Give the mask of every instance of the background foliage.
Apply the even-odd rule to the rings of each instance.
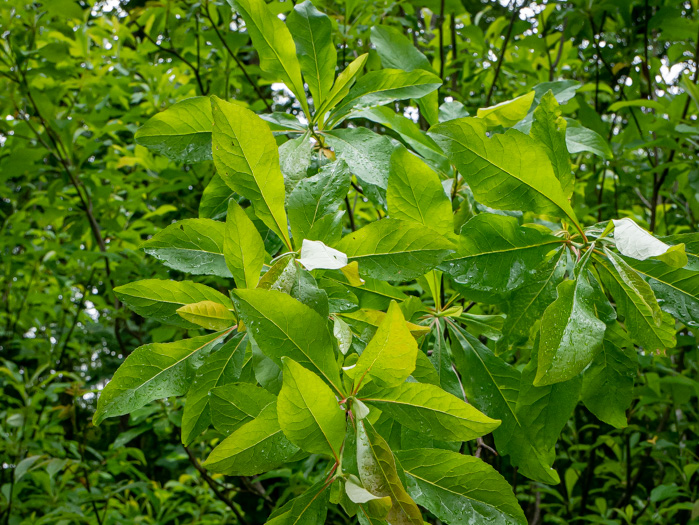
[[[1,376],[0,517],[8,523],[263,523],[271,511],[305,490],[317,477],[314,455],[298,469],[283,469],[255,478],[223,478],[200,467],[212,446],[205,438],[183,448],[180,437],[182,399],[157,402],[95,428],[91,423],[98,392],[136,346],[182,338],[186,330],[145,320],[122,306],[112,289],[143,278],[182,279],[182,274],[142,255],[141,243],[174,221],[200,216],[202,195],[214,176],[213,161],[189,165],[171,161],[134,142],[134,133],[153,115],[177,102],[200,94],[241,101],[255,112],[299,113],[299,108],[278,81],[262,71],[240,18],[225,1],[95,2],[11,0],[0,5],[1,49],[0,206],[3,271],[0,319]],[[574,212],[587,224],[628,216],[661,237],[695,232],[699,209],[697,47],[699,20],[698,3],[673,0],[524,2],[441,1],[417,5],[406,2],[316,3],[331,19],[339,70],[365,52],[367,72],[390,66],[378,53],[372,27],[380,25],[404,35],[427,57],[427,64],[444,82],[438,94],[442,112],[460,116],[523,95],[540,83],[563,80],[580,82],[561,111],[601,137],[574,153]],[[698,515],[697,337],[689,325],[677,334],[677,348],[665,354],[640,353],[627,427],[618,429],[599,421],[580,403],[560,435],[555,466],[563,483],[549,486],[527,480],[491,451],[492,440],[479,441],[471,451],[498,469],[513,486],[530,523],[687,523]],[[346,232],[376,220],[376,207],[350,192],[354,224],[344,223]],[[393,103],[394,108],[428,128],[414,103]],[[470,313],[497,316],[503,312],[490,304],[465,302]],[[269,6],[281,15],[290,12],[294,4],[277,2]],[[367,119],[363,126],[395,136],[395,132]],[[418,283],[404,288],[405,293],[430,296]],[[221,279],[203,276],[199,282],[223,287]],[[330,514],[327,522],[345,523],[344,514]]]

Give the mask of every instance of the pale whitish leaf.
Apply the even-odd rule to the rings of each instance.
[[[186,305],[178,309],[177,312],[182,318],[204,328],[211,330],[224,330],[235,324],[236,319],[233,312],[221,304],[211,301],[202,301],[202,302]]]
[[[340,269],[348,264],[347,255],[339,251],[329,247],[319,241],[315,241],[304,239],[302,245],[300,256],[298,262],[310,271],[316,269]]]
[[[203,465],[209,470],[237,476],[253,476],[277,468],[293,457],[300,450],[285,437],[278,423],[276,401],[266,406],[255,419],[246,423],[215,447]]]
[[[224,224],[210,219],[186,219],[167,226],[141,245],[145,252],[162,261],[167,266],[176,270],[196,275],[215,275],[223,277],[231,277],[231,273],[226,266],[223,254],[224,238]]]
[[[156,399],[184,395],[187,391],[196,370],[204,359],[217,343],[221,341],[231,330],[170,343],[154,343],[142,346],[133,351],[115,373],[111,380],[101,392],[93,419],[96,426],[106,418],[127,414]]]
[[[177,103],[153,117],[137,130],[134,137],[137,143],[179,162],[195,163],[211,159],[212,116],[210,102],[208,97],[194,97]]]
[[[653,257],[662,260],[666,263],[679,268],[686,266],[688,261],[683,244],[671,246],[661,241],[639,226],[630,217],[617,220],[613,220],[614,228],[614,238],[616,246],[621,254],[642,261]]]
[[[187,328],[194,328],[198,326],[182,318],[176,311],[182,306],[203,301],[212,301],[220,304],[227,308],[232,308],[231,300],[219,292],[205,285],[188,281],[172,281],[168,280],[146,279],[117,287],[113,290],[117,296],[125,305],[138,314],[144,317],[154,319],[164,323],[171,324]]]
[[[338,317],[334,317],[333,334],[337,340],[339,348],[343,355],[346,355],[350,348],[353,336],[350,327],[343,320]]]
[[[257,217],[261,220],[291,248],[288,232],[286,213],[284,207],[285,193],[283,176],[281,172],[277,145],[267,124],[251,111],[238,104],[230,103],[213,96],[211,100],[214,123],[213,134],[213,159],[218,173],[232,189],[250,200]]]

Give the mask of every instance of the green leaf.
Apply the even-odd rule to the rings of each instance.
[[[279,424],[289,440],[307,452],[330,455],[339,460],[341,447],[344,439],[346,426],[345,413],[340,407],[332,391],[319,377],[289,358],[283,357],[283,384],[277,404]]]
[[[193,382],[187,394],[182,420],[181,440],[183,444],[188,445],[212,423],[212,398],[209,394],[214,388],[234,382],[239,378],[242,368],[247,340],[243,334],[235,334],[237,335],[227,342],[218,350],[210,355],[197,371]]]
[[[527,525],[527,520],[509,484],[495,469],[480,459],[447,450],[431,449],[415,449],[407,451],[397,451],[396,456],[405,470],[408,482],[408,491],[418,504],[432,512],[439,520],[452,525],[469,525],[473,523],[493,523],[519,525]]]
[[[533,121],[530,132],[531,136],[539,141],[544,147],[553,167],[554,174],[561,184],[564,194],[567,198],[571,197],[575,180],[571,168],[570,157],[566,144],[566,131],[567,125],[566,120],[561,116],[561,111],[553,93],[549,91],[542,98],[540,103],[533,113]]]
[[[575,154],[585,152],[589,152],[605,159],[613,159],[613,153],[607,141],[603,137],[593,130],[583,127],[578,121],[571,119],[565,119],[567,124],[566,131],[566,145],[568,150],[571,154]]]
[[[147,279],[126,284],[115,288],[114,291],[121,302],[139,315],[165,323],[187,328],[194,328],[198,325],[184,319],[176,311],[183,306],[204,301],[212,301],[220,304],[227,308],[232,308],[232,303],[228,298],[219,292],[207,286],[189,281],[178,281]]]
[[[379,325],[376,332],[358,359],[354,371],[354,391],[356,392],[366,376],[382,387],[389,387],[396,386],[404,382],[411,374],[415,368],[415,361],[418,350],[417,343],[407,327],[402,313],[397,303],[392,301],[385,316]]]
[[[177,103],[153,117],[137,130],[134,136],[136,142],[175,161],[185,163],[196,163],[211,159],[212,115],[209,97],[193,97]]]
[[[505,345],[529,339],[532,328],[540,319],[546,307],[556,299],[557,295],[556,288],[564,277],[566,265],[566,250],[561,250],[549,260],[543,261],[535,270],[523,286],[514,291],[506,306],[507,315],[502,330],[503,336],[499,345]]]
[[[561,431],[571,417],[578,402],[581,385],[581,377],[577,376],[569,380],[551,385],[535,386],[534,382],[538,367],[538,357],[540,353],[537,339],[532,352],[532,358],[522,371],[520,388],[515,410],[519,421],[523,422],[526,427],[526,431],[537,450],[544,451],[548,458],[548,462],[552,463],[555,458],[555,445]],[[521,447],[517,437],[513,436],[509,447]]]
[[[350,261],[358,261],[361,274],[378,279],[394,281],[406,281],[420,276],[433,269],[452,252],[453,244],[434,231],[417,223],[390,218],[374,222],[346,236],[335,247],[348,255]]]
[[[592,360],[601,349],[606,326],[597,316],[595,304],[595,291],[588,280],[591,276],[584,269],[575,280],[566,280],[557,286],[558,298],[546,308],[541,321],[541,338],[539,348],[539,365],[534,383],[537,387],[569,380],[579,374]]]
[[[322,122],[326,112],[335,107],[349,92],[355,82],[358,75],[364,67],[369,55],[368,53],[364,53],[351,62],[338,76],[329,95],[314,115],[313,123]]]
[[[228,0],[229,4],[239,13],[244,20],[246,29],[258,54],[262,71],[275,76],[287,85],[297,98],[305,114],[310,115],[306,98],[296,46],[287,26],[272,12],[263,0]]]
[[[196,370],[207,355],[231,330],[170,343],[153,343],[139,347],[130,354],[101,392],[93,419],[94,424],[98,425],[106,418],[130,413],[156,399],[185,395]]]
[[[310,0],[306,0],[302,3],[296,5],[287,18],[287,26],[296,44],[296,51],[303,75],[313,99],[316,109],[320,106],[330,93],[334,80],[337,55],[332,39],[332,24],[329,17],[315,8]]]
[[[211,301],[202,301],[202,302],[185,305],[178,309],[177,312],[182,318],[194,324],[210,330],[224,330],[235,324],[236,320],[235,316],[232,311],[219,303]]]
[[[284,181],[286,193],[289,194],[302,179],[306,177],[307,171],[311,163],[313,144],[310,138],[310,133],[307,132],[298,138],[286,141],[278,148],[280,161],[280,168],[284,177]]]
[[[339,210],[350,187],[351,177],[347,164],[340,160],[323,167],[316,175],[301,180],[289,195],[287,208],[291,230],[295,245],[300,246],[302,239],[323,240],[309,236],[320,219]]]
[[[500,302],[529,281],[532,273],[545,259],[548,253],[563,246],[564,240],[534,228],[520,226],[514,217],[485,213],[481,213],[471,219],[462,227],[457,252],[439,266],[476,299],[485,302]]]
[[[395,459],[388,444],[369,424],[363,420],[357,422],[357,464],[360,478],[364,487],[371,493],[380,497],[391,497],[392,506],[386,518],[387,522],[391,524],[410,525],[423,525],[423,519],[417,506],[406,492],[397,472]]]
[[[672,267],[661,261],[650,260],[640,261],[625,259],[632,268],[646,279],[658,300],[661,309],[687,325],[693,327],[699,326],[699,272],[687,269]]]
[[[615,324],[610,326],[607,331],[601,352],[597,355],[588,368],[584,371],[581,395],[582,400],[586,407],[602,421],[618,428],[623,428],[627,426],[626,410],[630,407],[633,400],[634,379],[636,375],[638,366],[636,351],[619,325]]]
[[[286,215],[284,208],[285,193],[283,176],[280,169],[277,145],[269,128],[265,122],[249,110],[238,104],[229,103],[214,96],[211,100],[214,121],[213,142],[213,158],[218,173],[229,186],[233,190],[251,201],[256,216],[261,220],[290,247]],[[255,4],[263,0],[254,0]]]
[[[271,268],[262,276],[256,288],[270,290],[277,290],[287,294],[291,292],[292,287],[298,278],[298,268],[294,254],[287,254],[278,258]]]
[[[234,196],[234,192],[230,188],[218,174],[214,174],[203,192],[199,205],[199,218],[220,219],[226,215],[228,206],[228,201]]]
[[[511,127],[524,118],[528,114],[535,96],[535,91],[531,92],[511,100],[486,108],[479,108],[477,112],[477,117],[484,120],[488,127],[502,126],[505,127]]]
[[[223,252],[225,256],[225,262],[238,288],[254,288],[258,284],[265,257],[265,250],[264,243],[257,229],[243,210],[233,199],[229,201],[225,227],[225,237],[223,245]]]
[[[624,323],[632,339],[635,343],[649,351],[661,350],[674,347],[676,343],[674,325],[674,321],[669,315],[663,316],[654,293],[649,284],[632,268],[620,257],[605,248],[605,254],[608,258],[596,257],[597,268],[604,283],[615,300],[619,314],[624,317]]]
[[[215,275],[223,277],[231,277],[223,256],[224,234],[224,224],[210,219],[186,219],[165,227],[141,245],[147,254],[151,255],[162,261],[167,266],[176,270],[196,275]]]
[[[541,450],[533,440],[528,428],[528,422],[519,418],[516,412],[517,399],[519,395],[521,376],[521,372],[496,356],[474,336],[450,324],[454,342],[459,342],[451,347],[467,398],[479,409],[492,417],[502,420],[502,424],[493,432],[496,447],[499,453],[510,455],[511,465],[519,467],[521,473],[530,478],[547,484],[558,484],[560,480],[555,470],[551,466],[552,460],[549,450]],[[542,407],[542,417],[557,409],[554,402],[550,407]]]
[[[237,476],[253,476],[279,467],[292,458],[300,450],[285,437],[277,421],[277,407],[275,401],[266,406],[254,420],[248,422],[239,428],[215,447],[203,465],[210,471]]]
[[[371,43],[374,44],[376,51],[380,57],[383,68],[399,69],[406,71],[411,71],[419,69],[433,72],[431,64],[425,55],[417,49],[409,39],[398,29],[390,26],[375,26],[371,28]]]
[[[376,203],[382,206],[385,201],[385,194],[388,183],[390,159],[395,146],[389,137],[377,134],[366,128],[355,128],[341,129],[325,132],[326,143],[334,149],[337,159],[343,160],[362,185],[364,192]]]
[[[350,501],[360,506],[360,511],[369,517],[379,520],[385,519],[392,506],[391,497],[387,496],[382,497],[374,495],[363,487],[360,480],[355,475],[350,475],[345,484],[345,492]]]
[[[464,118],[446,122],[432,127],[430,133],[469,184],[477,201],[487,206],[504,210],[520,210],[566,217],[579,229],[581,228],[554,172],[545,150],[536,140],[516,130],[509,130],[505,133],[486,138],[486,124],[477,118]]]
[[[463,393],[458,376],[454,370],[452,360],[449,344],[446,337],[444,321],[439,319],[432,330],[433,340],[432,353],[428,358],[436,371],[439,379],[437,383],[442,389],[458,398],[463,398]]]
[[[286,294],[272,290],[254,289],[256,290],[235,290],[232,295],[238,314],[250,331],[262,351],[280,365],[282,357],[286,356],[316,372],[339,393],[341,393],[339,373],[335,361],[332,337],[328,329],[327,321],[310,308]]]
[[[256,418],[265,407],[276,401],[276,397],[265,389],[249,383],[230,383],[213,388],[210,392],[210,399],[211,417],[214,427],[220,432],[227,435],[237,430],[243,425]]]
[[[387,195],[388,212],[391,218],[409,220],[419,223],[426,227],[430,228],[446,238],[454,237],[454,227],[451,203],[445,192],[438,175],[421,160],[404,148],[397,148],[391,156]]]
[[[429,437],[443,441],[467,441],[489,433],[500,425],[500,421],[492,419],[479,411],[471,405],[435,386],[430,384],[408,382],[391,389],[368,388],[360,397],[362,401],[374,405],[404,426]]]
[[[418,99],[438,89],[442,82],[435,74],[422,70],[416,70],[409,72],[396,69],[384,69],[377,71],[373,71],[361,77],[347,95],[335,109],[331,111],[328,121],[331,126],[336,126],[353,111],[376,106],[384,105],[397,100],[410,99]]]
[[[311,487],[303,494],[291,500],[271,514],[265,525],[317,525],[326,522],[329,496],[328,485],[322,480]]]
[[[290,295],[304,304],[310,307],[324,318],[329,317],[330,312],[328,295],[326,291],[318,287],[317,282],[308,271],[299,270],[296,281],[292,287]]]
[[[620,220],[613,220],[615,245],[622,255],[642,261],[652,258],[658,259],[671,266],[681,268],[689,264],[684,244],[671,246],[661,241],[635,223],[632,219],[625,218]]]

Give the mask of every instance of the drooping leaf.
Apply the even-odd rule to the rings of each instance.
[[[267,272],[263,274],[258,283],[256,288],[268,290],[276,290],[285,293],[290,293],[293,286],[297,280],[299,271],[294,254],[287,254],[278,258]]]
[[[209,356],[204,363],[197,371],[193,382],[187,394],[182,420],[181,440],[183,444],[188,445],[212,423],[212,409],[210,393],[214,388],[234,382],[240,377],[247,341],[243,334],[238,334],[218,350]]]
[[[260,67],[263,71],[279,78],[294,93],[306,115],[309,113],[299,61],[294,41],[287,27],[269,8],[263,0],[228,0],[229,4],[238,12],[245,21],[245,26],[260,60]]]
[[[547,92],[542,98],[540,103],[534,111],[530,135],[542,143],[551,162],[555,176],[560,182],[565,196],[569,198],[573,193],[574,177],[571,169],[570,156],[566,144],[566,132],[567,124],[560,111],[559,106],[552,92]]]
[[[622,255],[642,261],[652,258],[658,259],[671,266],[681,268],[687,265],[688,261],[683,244],[671,246],[659,240],[636,224],[632,219],[626,218],[618,220],[613,220],[614,228],[614,239],[617,248]]]
[[[624,322],[633,341],[640,346],[650,351],[659,350],[674,347],[676,343],[674,327],[674,320],[667,314],[663,315],[653,291],[648,283],[639,274],[617,255],[610,251],[605,249],[606,258],[596,257],[597,268],[604,283],[615,300],[619,314],[624,317]]]
[[[527,521],[509,484],[495,469],[480,459],[447,450],[431,449],[414,449],[407,451],[397,451],[396,456],[405,470],[408,481],[407,489],[416,502],[427,509],[443,522],[455,525],[469,525],[473,523],[497,523],[505,525],[526,525]]]
[[[284,182],[280,167],[277,145],[267,124],[251,111],[238,104],[229,103],[214,96],[211,99],[214,124],[213,133],[213,158],[218,173],[231,189],[250,200],[256,215],[262,221],[290,247],[284,201],[285,197]],[[263,0],[254,0],[255,5]]]
[[[338,211],[350,187],[351,175],[347,165],[344,161],[340,160],[322,168],[316,175],[301,180],[290,194],[288,200],[288,213],[291,230],[295,245],[299,246],[302,239],[319,240],[323,239],[308,236],[314,231],[314,227],[322,218]]]
[[[366,194],[376,203],[383,206],[385,202],[385,193],[387,189],[390,159],[395,146],[388,136],[377,134],[364,127],[333,130],[325,133],[327,144],[333,148],[338,159],[342,160],[348,165],[350,172],[356,176]]]
[[[601,352],[595,358],[583,374],[581,398],[586,407],[601,420],[617,428],[622,428],[627,426],[626,410],[630,407],[633,397],[634,380],[638,366],[636,352],[623,330],[617,325],[611,325],[607,331]]]
[[[184,395],[187,391],[196,370],[216,344],[220,342],[231,330],[216,333],[170,343],[154,343],[142,346],[129,355],[100,394],[97,408],[93,417],[94,424],[98,425],[106,418],[130,413],[156,399]]]
[[[487,125],[491,127],[499,126],[508,127],[512,126],[524,118],[529,111],[536,93],[532,91],[526,94],[508,101],[503,102],[491,107],[483,108],[479,108],[477,112],[477,117],[484,120]]]
[[[135,133],[134,138],[136,142],[175,161],[186,163],[196,163],[211,159],[212,116],[210,102],[208,97],[193,97],[179,102],[151,118]]]
[[[406,380],[415,368],[415,361],[418,350],[416,342],[407,327],[402,313],[397,303],[392,301],[386,315],[379,325],[375,334],[358,359],[354,371],[354,382],[355,390],[364,380],[366,376],[380,386],[385,387],[397,386]]]
[[[224,330],[235,324],[236,320],[234,313],[223,305],[212,301],[202,301],[202,302],[186,305],[179,308],[177,312],[182,318],[194,324],[210,330],[216,330],[214,331]]]
[[[265,249],[263,240],[252,222],[243,210],[234,200],[230,200],[225,225],[225,236],[223,244],[223,251],[225,258],[225,262],[238,288],[253,288],[258,284],[265,257]]]
[[[436,371],[439,379],[437,384],[447,392],[462,400],[464,396],[459,379],[453,367],[451,354],[445,331],[444,322],[441,320],[435,324],[433,331],[433,342],[432,351],[428,358]]]
[[[470,117],[446,122],[432,127],[430,133],[468,183],[477,201],[487,206],[504,210],[518,210],[549,214],[566,218],[580,230],[580,225],[557,179],[545,150],[536,140],[516,130],[509,130],[504,134],[497,134],[490,138],[485,137],[486,126],[482,120]]]
[[[361,400],[375,406],[406,427],[429,437],[443,441],[467,441],[489,433],[500,425],[500,421],[492,419],[460,399],[431,384],[406,382],[396,388],[384,389],[369,386],[360,395]]]
[[[563,281],[557,288],[558,298],[546,308],[541,321],[541,338],[539,346],[538,368],[534,385],[541,386],[565,381],[578,375],[592,360],[601,349],[606,327],[605,323],[598,318],[595,306],[595,291],[588,280],[591,276],[584,270],[578,274],[576,279]]]
[[[147,279],[116,287],[114,290],[119,300],[139,315],[166,323],[192,329],[198,325],[186,320],[177,313],[178,309],[183,306],[204,301],[212,301],[220,304],[227,308],[232,308],[232,303],[228,298],[219,292],[207,286],[189,281],[178,281]]]
[[[396,100],[411,99],[418,99],[439,88],[441,81],[435,74],[422,70],[416,70],[409,72],[396,69],[383,69],[378,71],[370,72],[359,79],[354,86],[336,108],[332,110],[328,120],[334,127],[340,122],[352,111],[387,104]]]
[[[529,281],[532,273],[545,259],[547,254],[563,245],[564,240],[536,229],[519,226],[516,218],[493,214],[483,213],[475,216],[462,227],[457,251],[439,267],[445,271],[458,283],[463,285],[473,297],[485,302],[500,302]]]
[[[370,224],[344,237],[335,248],[347,254],[350,260],[359,262],[360,274],[379,279],[395,281],[403,281],[415,278],[434,268],[452,252],[453,244],[434,231],[414,222],[388,218]]]
[[[627,263],[637,272],[646,278],[659,302],[660,308],[682,322],[693,327],[699,326],[699,271],[673,267],[661,261],[648,260],[644,261],[638,261],[626,258]]]
[[[381,497],[391,497],[392,506],[386,517],[387,523],[405,525],[423,525],[423,519],[417,506],[407,493],[399,477],[396,467],[396,461],[387,442],[366,421],[357,421],[357,464],[360,478],[364,487],[371,493]]]
[[[212,388],[209,400],[213,425],[217,430],[227,435],[235,431],[243,425],[256,418],[262,411],[266,407],[276,400],[275,396],[263,388],[249,383],[231,383]]]
[[[291,500],[271,514],[265,525],[314,525],[325,523],[328,507],[329,493],[327,485],[324,480],[317,483],[300,496]]]
[[[484,413],[492,417],[502,420],[502,424],[493,432],[496,447],[499,453],[509,455],[511,463],[519,468],[522,474],[532,479],[549,484],[558,484],[560,480],[555,470],[551,466],[552,460],[549,450],[541,450],[530,434],[526,421],[521,420],[515,412],[520,389],[521,372],[493,354],[487,347],[470,334],[452,325],[450,332],[458,343],[452,347],[457,368],[460,372],[464,389],[470,402]],[[556,410],[555,403],[543,411]]]
[[[447,196],[437,174],[417,157],[404,148],[397,148],[391,157],[387,194],[388,215],[395,219],[411,220],[435,231],[444,237],[449,238],[454,236],[454,226],[451,202]]]
[[[224,223],[207,219],[186,219],[168,226],[140,245],[146,252],[162,261],[167,266],[176,270],[196,275],[215,275],[223,277],[232,277],[226,265],[223,254],[224,236]]]
[[[311,163],[313,144],[310,138],[310,133],[306,132],[301,136],[283,143],[278,149],[280,164],[280,168],[284,177],[284,183],[287,194],[291,192],[295,187],[306,175]]]
[[[297,279],[290,292],[291,296],[317,312],[321,317],[326,318],[330,316],[330,302],[326,291],[318,287],[317,283],[309,271],[299,270],[297,275]]]
[[[345,484],[345,492],[350,501],[360,506],[360,512],[366,514],[368,518],[380,520],[385,519],[391,508],[392,504],[390,496],[378,496],[373,494],[367,490],[361,485],[361,481],[354,475],[350,475]]]
[[[250,331],[262,351],[281,365],[281,357],[287,356],[317,373],[338,392],[342,391],[340,387],[341,383],[334,356],[332,337],[328,329],[327,321],[310,308],[286,294],[272,290],[254,289],[256,290],[235,290],[233,297],[238,314]]]
[[[334,81],[337,54],[331,38],[332,24],[329,17],[315,8],[309,0],[296,5],[287,18],[287,26],[294,40],[301,69],[313,99],[316,109],[320,106],[330,93]]]
[[[253,476],[276,468],[282,465],[296,454],[300,450],[285,437],[277,421],[277,404],[273,402],[266,406],[255,419],[244,424],[214,448],[203,465],[210,471],[239,476]]]
[[[203,192],[199,205],[199,218],[220,219],[226,215],[228,206],[228,201],[234,196],[234,192],[223,180],[218,174],[214,174]]]
[[[307,452],[330,455],[338,460],[346,429],[345,413],[340,407],[331,389],[316,375],[289,358],[283,358],[283,384],[277,403],[279,425],[289,440]]]

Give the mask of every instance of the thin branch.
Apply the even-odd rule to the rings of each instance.
[[[518,16],[520,10],[524,5],[517,7],[516,0],[512,0],[511,5],[515,6],[514,7],[508,28],[505,36],[505,40],[503,44],[494,75],[493,81],[487,96],[485,105],[486,107],[490,106],[491,100],[501,69],[505,54],[511,35],[514,24]]]

